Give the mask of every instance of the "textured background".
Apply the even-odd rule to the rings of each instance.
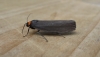
[[[100,0],[0,0],[0,57],[100,57]],[[67,38],[60,37],[62,36],[54,35],[44,35],[48,40],[50,42],[46,42],[39,34],[35,33],[37,31],[35,30],[30,30],[30,32],[28,36],[24,38],[23,39],[23,34],[22,36],[21,32],[23,25],[26,21],[27,17],[30,13],[34,13],[29,17],[29,20],[35,20],[33,19],[40,20],[69,20],[71,19],[76,21],[77,25],[77,27],[73,34],[69,34],[63,35]],[[27,30],[24,31],[27,32]]]

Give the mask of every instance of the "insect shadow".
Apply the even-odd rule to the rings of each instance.
[[[41,33],[43,35],[54,36],[58,36],[59,34],[62,35],[71,35],[76,34],[78,33],[74,31],[70,32],[64,32],[60,33],[56,32],[48,32],[42,31],[40,32],[39,33]],[[37,33],[38,34],[38,31]]]
[[[73,31],[74,32],[65,32],[61,33],[55,32],[49,32],[41,31],[43,32],[38,32],[35,34],[40,34],[46,41],[47,43],[48,41],[45,37],[45,35],[50,36],[63,36],[61,37],[66,38],[65,35],[72,35],[77,34],[77,33]]]

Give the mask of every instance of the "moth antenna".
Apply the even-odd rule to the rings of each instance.
[[[30,28],[29,26],[27,34],[24,36],[23,37],[27,36],[29,32]]]
[[[27,23],[28,21],[29,16],[33,13],[30,13],[27,18]]]

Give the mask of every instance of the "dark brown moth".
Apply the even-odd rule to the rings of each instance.
[[[39,32],[39,31],[50,32],[55,32],[61,34],[59,33],[70,32],[76,29],[76,22],[73,20],[33,20],[31,21],[30,21],[24,24],[24,25],[23,29],[24,29],[25,26],[29,27],[28,31],[26,35],[24,37],[28,35],[30,27],[32,29],[37,29],[38,31]],[[48,43],[48,41],[43,35],[39,33],[39,34],[44,37],[44,38]],[[23,32],[23,31],[22,29],[22,34]]]
[[[76,22],[72,20],[47,20],[49,21],[45,20],[44,21],[42,20],[33,20],[28,22],[25,24],[25,25],[30,28],[33,29],[37,29],[39,33],[39,31],[41,31],[54,32],[56,32],[60,34],[61,33],[66,32],[70,32],[76,29]],[[28,31],[29,33],[29,28]],[[25,36],[26,36],[26,35],[25,34]]]

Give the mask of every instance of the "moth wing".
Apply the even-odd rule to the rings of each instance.
[[[75,30],[76,26],[76,25],[75,21],[71,20],[66,20],[68,21],[64,20],[57,20],[55,21],[39,21],[35,24],[35,28],[39,30],[45,31],[56,32],[62,32],[71,31]]]

